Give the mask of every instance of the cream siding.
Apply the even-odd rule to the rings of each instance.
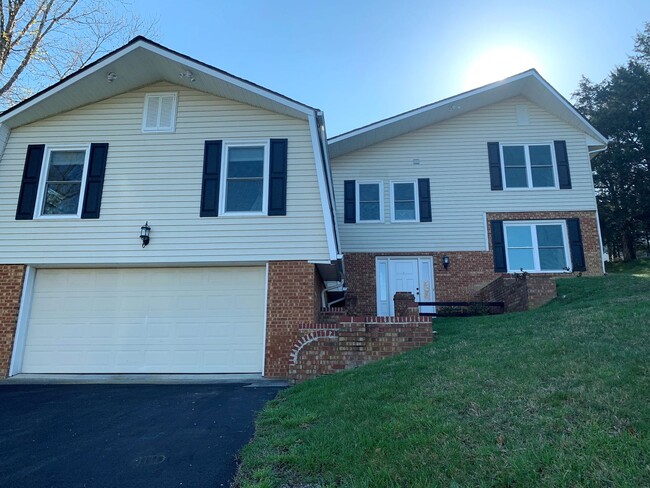
[[[0,167],[0,259],[2,263],[21,263],[43,265],[84,264],[107,265],[117,264],[232,263],[261,262],[272,260],[325,260],[329,256],[309,122],[293,118],[167,83],[159,83],[12,130]],[[288,138],[287,216],[227,217],[199,218],[204,140],[265,140],[270,138]],[[16,221],[15,215],[27,144],[88,144],[94,142],[109,142],[109,148],[100,220],[69,219]],[[154,91],[177,91],[178,95],[176,130],[172,133],[143,133],[141,129],[145,93]],[[151,226],[151,243],[145,250],[140,247],[139,228],[146,220]]]
[[[342,156],[332,160],[338,222],[343,252],[473,251],[486,249],[485,212],[576,210],[596,210],[595,196],[585,134],[522,97],[516,97]],[[490,191],[487,142],[520,143],[551,142],[555,140],[566,140],[572,181],[572,190],[528,190]],[[428,176],[431,184],[432,223],[390,223],[390,181],[408,180]],[[384,223],[345,224],[343,212],[343,181],[348,180],[384,180]],[[529,125],[519,125],[517,121],[517,105],[527,105],[529,113]],[[419,158],[419,166],[412,162]]]

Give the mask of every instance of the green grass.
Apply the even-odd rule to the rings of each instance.
[[[606,271],[609,273],[620,273],[637,274],[642,276],[647,274],[650,267],[650,258],[642,258],[626,263],[621,261],[611,262],[606,262]]]
[[[243,449],[237,483],[245,487],[290,487],[351,486],[358,487],[591,486],[650,487],[650,260],[617,267],[607,276],[558,280],[559,297],[548,305],[532,312],[485,317],[436,319],[435,326],[440,338],[432,345],[364,367],[310,381],[284,391],[259,414],[255,439]]]

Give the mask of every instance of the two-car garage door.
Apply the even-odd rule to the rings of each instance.
[[[215,268],[76,269],[72,270],[40,269],[36,272],[22,364],[22,373],[257,373],[263,370],[265,271],[263,267]]]

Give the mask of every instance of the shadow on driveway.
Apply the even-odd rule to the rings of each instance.
[[[0,385],[0,487],[161,487],[227,487],[234,476],[236,465],[235,455],[250,438],[254,430],[254,415],[282,388],[276,387],[246,387],[242,384],[145,385]]]

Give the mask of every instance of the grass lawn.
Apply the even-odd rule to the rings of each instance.
[[[629,266],[619,266],[607,276],[573,278],[558,280],[559,297],[548,305],[532,312],[485,317],[435,319],[439,339],[434,344],[392,359],[310,381],[284,391],[259,414],[255,439],[241,452],[242,464],[236,481],[242,486],[277,487],[358,486],[362,487],[569,486],[650,487],[650,260]]]

